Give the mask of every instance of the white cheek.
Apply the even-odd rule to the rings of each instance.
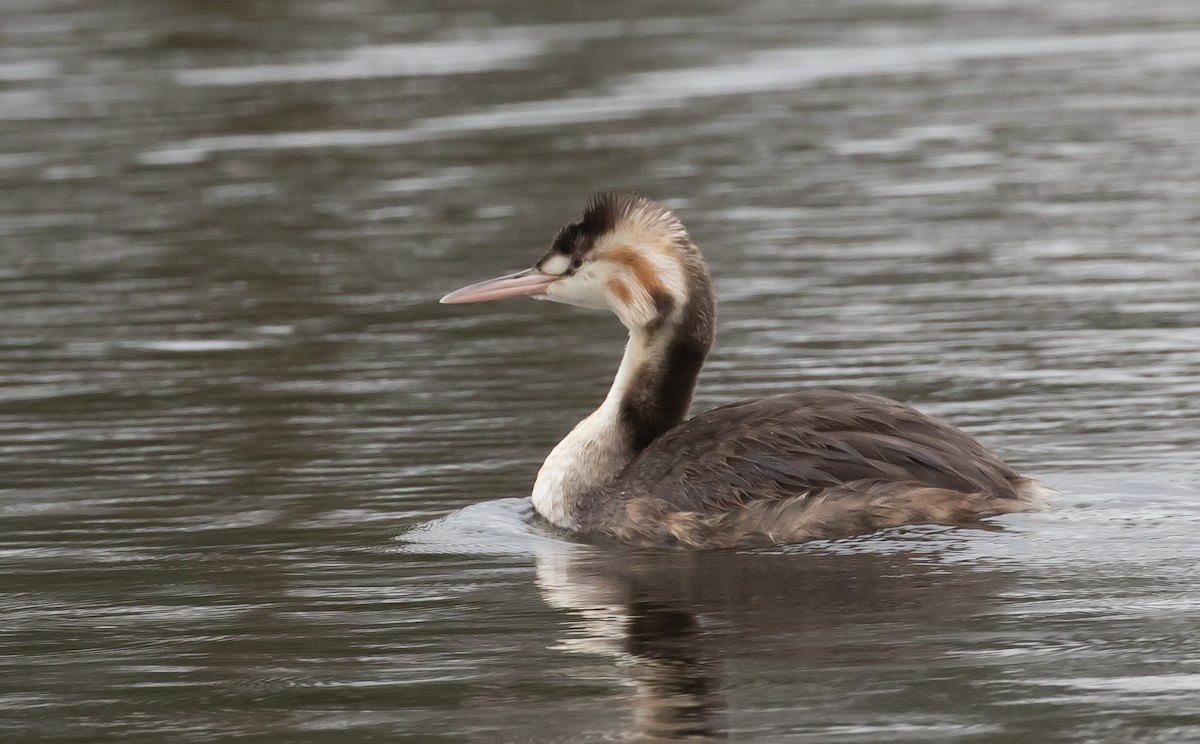
[[[557,254],[545,260],[540,267],[541,272],[550,275],[562,275],[566,273],[570,265],[570,258],[564,255]]]
[[[608,308],[607,296],[604,290],[602,277],[585,267],[582,271],[551,284],[547,289],[547,298],[561,303],[596,309],[604,309]]]

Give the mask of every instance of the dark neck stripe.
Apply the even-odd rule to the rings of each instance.
[[[648,364],[635,371],[635,379],[621,399],[620,416],[632,449],[636,452],[643,450],[658,436],[682,422],[688,411],[707,349],[688,339],[673,339],[668,346],[663,360],[657,364]]]
[[[687,415],[702,366],[711,347],[713,338],[713,301],[711,284],[703,267],[689,275],[689,301],[682,309],[678,321],[648,329],[652,335],[648,342],[655,343],[665,335],[666,340],[661,358],[646,363],[634,372],[634,378],[622,396],[619,412],[621,423],[631,447],[635,453],[643,450],[657,437],[682,422]]]

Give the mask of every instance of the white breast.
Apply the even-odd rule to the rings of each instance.
[[[635,454],[620,419],[621,399],[641,367],[664,353],[662,339],[654,340],[634,330],[630,335],[622,360],[606,399],[600,407],[578,424],[550,453],[539,472],[532,494],[533,505],[541,515],[559,527],[576,530],[582,526],[577,521],[581,497],[608,483],[628,464]]]
[[[616,406],[606,404],[579,423],[550,453],[539,472],[532,492],[532,502],[538,513],[557,526],[568,529],[577,529],[578,498],[590,491],[605,484],[633,457],[627,444],[620,435],[616,420]]]

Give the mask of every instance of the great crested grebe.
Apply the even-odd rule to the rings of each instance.
[[[712,284],[705,262],[679,219],[662,204],[628,193],[604,193],[592,198],[580,221],[561,228],[550,249],[532,268],[467,286],[443,297],[441,303],[468,303],[523,296],[612,311],[629,330],[629,340],[611,388],[602,405],[580,423],[550,452],[538,474],[531,498],[535,509],[554,525],[582,534],[637,545],[723,548],[844,537],[905,524],[965,524],[987,516],[1038,509],[1047,489],[1019,474],[966,433],[899,402],[868,394],[812,390],[725,405],[685,420],[703,362],[713,343],[715,314]]]

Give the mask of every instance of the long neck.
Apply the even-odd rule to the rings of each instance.
[[[633,329],[611,389],[600,407],[576,426],[551,452],[539,473],[533,492],[533,503],[538,512],[560,527],[579,530],[581,517],[592,505],[588,500],[602,498],[604,488],[640,452],[659,435],[679,424],[686,416],[703,362],[713,342],[711,294],[703,307],[687,307],[677,322],[650,329]]]
[[[633,454],[639,453],[661,434],[681,423],[688,412],[701,368],[708,351],[708,345],[679,334],[662,330],[654,333],[632,332],[622,362],[608,397],[600,410],[615,416],[615,427]]]

